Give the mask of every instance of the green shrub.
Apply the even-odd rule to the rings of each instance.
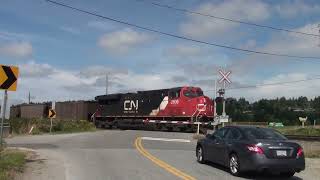
[[[294,127],[292,128],[283,128],[285,129],[275,128],[278,130],[282,133],[286,135],[297,135],[314,136],[320,136],[320,130],[319,128],[305,127],[306,128],[298,127]]]
[[[29,132],[32,126],[33,128],[32,134],[36,134],[49,133],[50,131],[50,119],[24,119],[20,118],[18,119],[11,119],[10,122],[11,127],[13,132],[17,134],[25,134],[29,133]],[[52,132],[55,133],[62,133],[69,132],[67,133],[78,132],[88,131],[92,131],[96,130],[94,124],[85,120],[53,120]]]

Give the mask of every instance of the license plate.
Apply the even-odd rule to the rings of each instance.
[[[285,151],[277,150],[276,153],[277,156],[282,156],[280,157],[287,156],[287,151]]]

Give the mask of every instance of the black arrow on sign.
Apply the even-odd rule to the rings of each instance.
[[[6,81],[0,85],[0,89],[9,89],[12,85],[13,84],[15,83],[17,79],[12,70],[9,66],[2,66],[2,68],[4,71],[7,77],[8,77]]]
[[[54,117],[56,115],[55,111],[51,109],[50,111],[51,113],[50,118]]]

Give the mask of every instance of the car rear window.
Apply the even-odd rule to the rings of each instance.
[[[248,138],[253,139],[264,139],[281,140],[286,140],[287,138],[283,136],[283,135],[276,131],[271,129],[259,128],[246,128],[244,131],[245,133]]]

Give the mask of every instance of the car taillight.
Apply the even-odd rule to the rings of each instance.
[[[303,149],[300,147],[299,146],[297,153],[297,157],[299,157],[303,156]]]
[[[256,145],[247,145],[247,149],[251,152],[259,154],[264,154],[264,152],[262,148]]]

